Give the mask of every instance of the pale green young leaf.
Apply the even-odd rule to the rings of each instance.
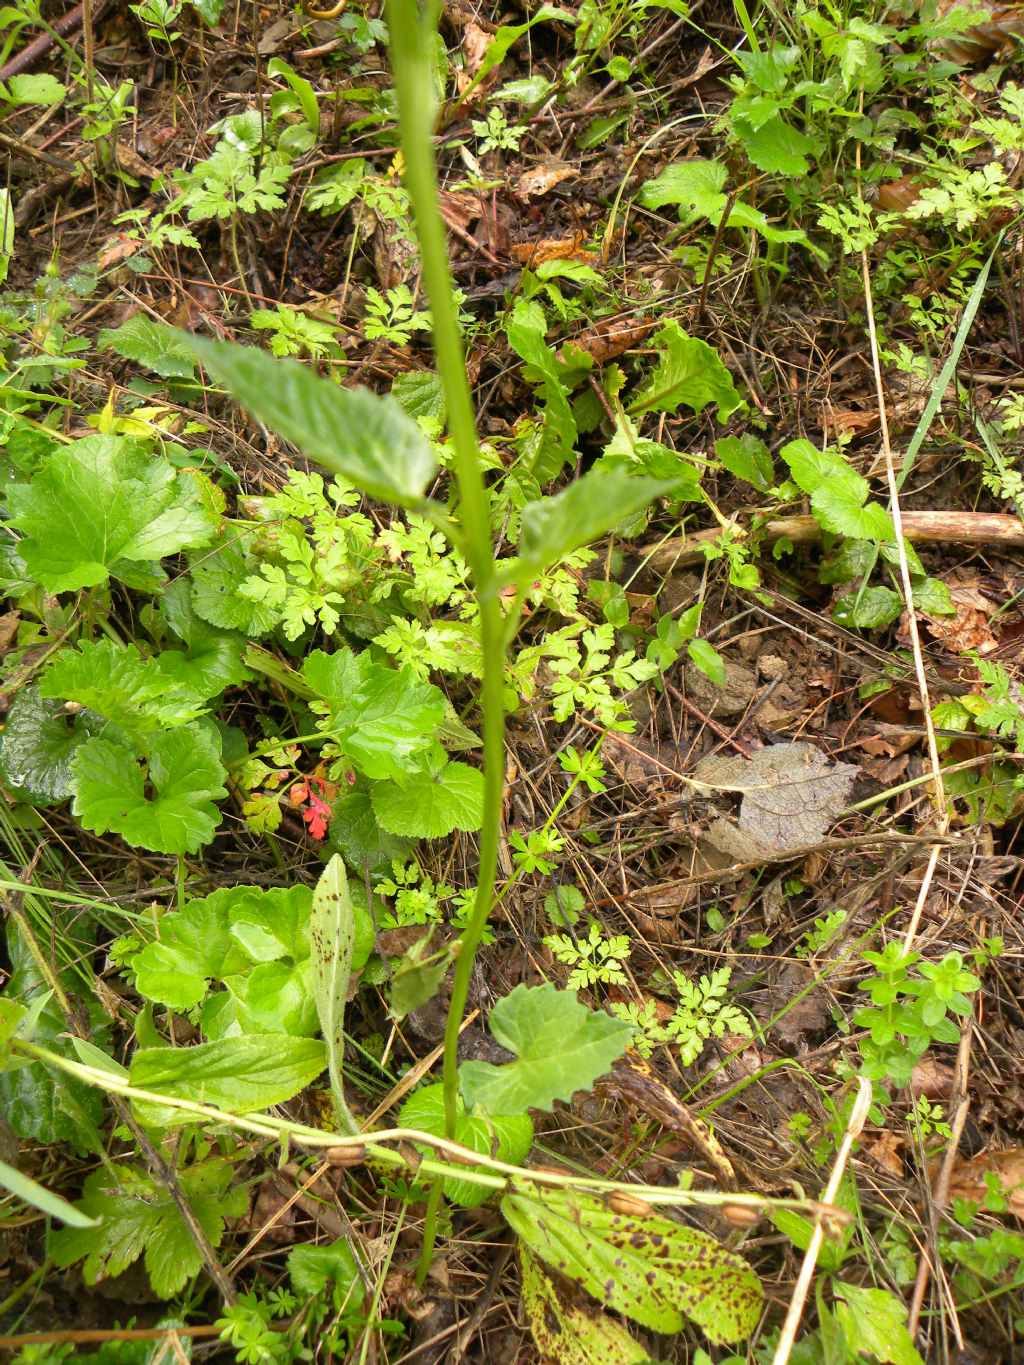
[[[39,1210],[49,1217],[58,1219],[71,1228],[84,1228],[97,1227],[99,1220],[90,1216],[4,1161],[0,1160],[0,1186],[23,1202]]]
[[[815,518],[824,530],[856,539],[881,541],[892,538],[895,533],[889,511],[876,502],[865,503],[859,485],[863,484],[866,497],[867,484],[857,475],[858,483],[845,479],[824,483],[817,488],[812,495],[811,505]]]
[[[100,331],[97,343],[101,349],[113,351],[124,358],[134,361],[164,378],[193,379],[195,372],[195,362],[192,353],[166,325],[156,322],[140,311],[118,327]]]
[[[728,371],[715,350],[701,339],[687,335],[677,323],[672,320],[652,339],[659,352],[658,363],[627,408],[631,414],[674,411],[684,404],[697,414],[710,404],[715,404],[719,421],[725,421],[743,402]]]
[[[399,779],[416,769],[436,742],[436,736],[445,714],[445,695],[433,684],[418,680],[409,669],[398,670],[373,662],[368,650],[357,654],[346,647],[331,654],[317,650],[306,656],[301,673],[318,697],[312,708],[324,716],[323,727],[364,775],[373,779]]]
[[[343,1132],[354,1133],[359,1130],[346,1103],[344,1091],[344,1017],[351,973],[355,934],[354,914],[343,859],[335,853],[324,869],[313,893],[310,932],[312,951],[313,992],[322,1035],[327,1047],[328,1065],[335,1111]]]
[[[674,481],[654,479],[630,474],[621,469],[592,469],[557,494],[526,504],[522,511],[519,555],[511,567],[511,578],[520,583],[529,583],[546,569],[579,547],[587,544],[624,522],[659,496],[669,494],[675,486]]]
[[[723,1247],[710,1235],[655,1214],[637,1218],[614,1212],[598,1197],[570,1191],[548,1190],[542,1194],[517,1190],[505,1196],[501,1204],[503,1215],[530,1251],[586,1290],[604,1306],[660,1333],[680,1332],[688,1317],[698,1324],[713,1343],[740,1341],[753,1332],[763,1305],[763,1290],[756,1275],[741,1257]]]
[[[429,443],[416,423],[391,397],[381,397],[363,388],[346,389],[318,376],[297,361],[274,358],[252,348],[180,334],[211,375],[257,419],[309,456],[376,498],[406,506],[420,504],[436,469],[436,460]]]
[[[187,724],[197,719],[204,712],[203,697],[185,684],[172,680],[155,660],[144,660],[134,644],[120,645],[106,638],[95,641],[82,641],[77,650],[63,650],[42,675],[38,689],[43,698],[74,702],[105,717],[114,725],[135,736],[141,736],[170,727]]]
[[[830,451],[820,451],[808,440],[800,438],[788,443],[778,452],[789,467],[792,479],[805,492],[812,495],[817,488],[829,481],[845,483],[852,489],[863,490],[860,502],[865,501],[869,491],[869,484],[848,463],[843,457]]]
[[[374,813],[381,827],[392,834],[420,838],[443,838],[457,829],[472,832],[480,828],[483,810],[483,775],[480,770],[460,762],[447,762],[435,771],[423,771],[404,785],[393,782],[376,782],[371,787],[371,800]]]
[[[469,1113],[459,1096],[454,1140],[472,1150],[511,1164],[521,1164],[533,1143],[533,1123],[526,1113],[508,1115],[478,1115]],[[445,1136],[445,1115],[443,1085],[437,1083],[418,1088],[403,1104],[398,1117],[399,1125],[438,1136]],[[452,1176],[444,1179],[443,1187],[446,1198],[463,1207],[477,1207],[495,1193],[491,1188]]]
[[[317,1039],[266,1034],[230,1037],[191,1047],[138,1049],[131,1059],[130,1076],[132,1086],[164,1096],[210,1105],[236,1114],[258,1111],[293,1098],[322,1072],[327,1062],[325,1045]],[[160,1106],[162,1122],[188,1122],[181,1112]],[[157,1107],[147,1102],[147,1113]]]
[[[48,73],[28,73],[11,76],[5,84],[0,84],[0,100],[5,100],[14,106],[27,105],[50,105],[60,103],[67,94],[67,86]]]
[[[140,444],[120,437],[97,435],[58,449],[45,459],[30,484],[14,485],[8,492],[9,522],[24,534],[17,548],[31,575],[49,592],[56,593],[105,583],[110,576],[118,577],[121,563],[152,561],[182,550],[207,545],[217,529],[217,517],[204,506],[195,482]]]
[[[216,731],[192,724],[155,736],[149,746],[147,770],[145,774],[136,755],[128,748],[97,737],[82,744],[72,759],[72,776],[75,793],[73,809],[85,828],[97,833],[118,833],[130,844],[157,852],[179,854],[195,852],[212,838],[221,817],[214,802],[227,794]],[[146,794],[147,785],[154,791],[151,797]]]
[[[590,1011],[572,993],[558,990],[550,984],[531,988],[521,984],[496,1004],[490,1015],[490,1029],[497,1041],[516,1055],[517,1061],[500,1066],[478,1061],[465,1061],[460,1068],[461,1091],[469,1108],[493,1115],[520,1113],[532,1108],[550,1111],[556,1100],[568,1101],[577,1090],[589,1090],[596,1079],[605,1074],[629,1045],[633,1031],[630,1025],[605,1013]]]
[[[97,1168],[87,1177],[79,1211],[91,1221],[84,1227],[59,1229],[51,1236],[50,1251],[59,1268],[83,1261],[82,1276],[88,1285],[119,1275],[142,1256],[155,1294],[166,1299],[178,1294],[202,1267],[202,1255],[171,1194],[146,1173],[124,1165]],[[226,1220],[244,1214],[248,1198],[244,1185],[238,1183],[234,1163],[217,1159],[176,1172],[183,1196],[211,1245],[217,1247],[222,1241]]]
[[[923,1365],[922,1358],[916,1349],[907,1327],[905,1307],[893,1294],[881,1289],[865,1288],[837,1280],[832,1283],[838,1299],[834,1306],[835,1315],[852,1352],[869,1354],[875,1360],[893,1365]]]

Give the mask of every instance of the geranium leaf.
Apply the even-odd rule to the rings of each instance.
[[[405,786],[390,782],[375,783],[371,788],[373,810],[381,826],[393,834],[425,838],[441,838],[458,829],[471,832],[480,828],[483,809],[483,775],[479,770],[461,762],[448,762],[433,773],[424,772]]]
[[[59,1229],[52,1234],[50,1249],[56,1264],[62,1268],[84,1259],[83,1278],[88,1285],[120,1274],[142,1256],[154,1291],[161,1299],[175,1296],[202,1267],[202,1255],[171,1194],[144,1172],[122,1165],[98,1168],[87,1177],[84,1195],[77,1207],[91,1221],[87,1227]],[[241,1217],[247,1205],[245,1186],[237,1183],[234,1163],[217,1159],[176,1172],[183,1196],[212,1246],[217,1247],[222,1240],[226,1219]]]
[[[345,1040],[344,1019],[355,940],[355,919],[343,860],[337,853],[328,862],[313,893],[310,926],[313,992],[322,1035],[327,1046],[328,1064],[336,1116],[344,1132],[355,1133],[358,1129],[345,1101],[343,1077]]]
[[[505,1196],[501,1204],[502,1214],[531,1251],[598,1299],[604,1306],[660,1333],[678,1333],[689,1316],[714,1343],[741,1341],[753,1331],[763,1306],[763,1291],[756,1275],[741,1257],[721,1246],[712,1236],[655,1214],[640,1218],[615,1212],[599,1198],[576,1192],[549,1190],[542,1195],[518,1190]]]
[[[135,753],[124,746],[99,738],[87,740],[78,750],[71,764],[75,794],[73,809],[85,828],[97,833],[117,832],[130,844],[158,852],[180,854],[195,852],[212,838],[221,817],[213,802],[227,794],[216,731],[191,724],[154,737],[149,747],[148,772],[145,776]],[[146,797],[147,780],[155,795]]]
[[[162,1047],[137,1050],[131,1060],[130,1079],[135,1087],[168,1096],[208,1104],[233,1113],[256,1111],[290,1100],[323,1071],[327,1060],[324,1044],[318,1039],[288,1037],[275,1034],[230,1037],[192,1047],[174,1048]],[[180,1112],[160,1107],[163,1121],[187,1122]],[[159,1106],[146,1103],[147,1115]]]
[[[322,701],[313,707],[326,717],[323,726],[364,775],[374,779],[399,778],[417,768],[417,758],[435,745],[435,737],[445,715],[445,697],[438,687],[418,680],[409,669],[398,670],[373,662],[367,650],[357,655],[347,647],[332,654],[313,650],[302,666],[302,675]]]
[[[835,1316],[851,1351],[862,1352],[876,1360],[896,1365],[924,1365],[906,1325],[906,1315],[903,1303],[887,1290],[862,1287],[836,1280],[833,1284],[838,1300],[834,1307]]]
[[[860,486],[861,480],[857,483],[845,479],[823,484],[813,492],[811,505],[815,518],[824,530],[860,540],[885,540],[894,537],[894,528],[888,511],[878,503],[863,503],[867,493],[866,483],[862,495]]]
[[[135,736],[188,723],[198,718],[204,710],[202,697],[190,687],[170,678],[156,660],[143,660],[134,644],[118,645],[107,638],[95,642],[83,641],[77,650],[63,650],[42,676],[39,687],[41,697],[74,702],[106,717],[115,725]]]
[[[38,806],[60,803],[71,795],[71,760],[80,744],[106,727],[107,722],[93,711],[83,710],[72,716],[65,714],[61,702],[41,697],[38,686],[29,686],[18,692],[7,714],[4,730],[0,740],[0,777],[17,796]]]
[[[731,376],[715,350],[701,339],[688,336],[674,321],[667,324],[653,339],[660,352],[658,363],[628,407],[630,414],[640,414],[651,411],[671,412],[683,404],[698,414],[710,403],[715,403],[719,421],[723,421],[744,402],[733,384]]]
[[[32,576],[49,592],[57,593],[105,583],[121,561],[150,561],[210,542],[217,527],[217,518],[204,506],[194,481],[136,442],[114,436],[93,436],[73,443],[46,457],[30,484],[14,485],[8,492],[10,523],[24,533],[17,549]]]
[[[493,1115],[520,1113],[532,1108],[550,1111],[556,1100],[568,1101],[577,1090],[588,1090],[626,1050],[634,1031],[631,1025],[604,1013],[592,1011],[581,1004],[573,993],[558,990],[551,984],[531,988],[521,984],[499,1001],[490,1014],[490,1030],[499,1043],[517,1055],[517,1061],[500,1066],[478,1061],[465,1061],[460,1068],[460,1086],[468,1107]]]
[[[533,1123],[527,1114],[492,1116],[468,1114],[460,1097],[454,1139],[472,1150],[511,1164],[521,1164],[533,1143]],[[437,1083],[419,1088],[404,1103],[399,1114],[399,1123],[403,1126],[441,1137],[445,1136],[445,1118],[443,1086]],[[446,1177],[443,1182],[444,1194],[453,1202],[463,1207],[476,1207],[492,1196],[493,1190],[488,1187],[454,1177]]]
[[[257,349],[179,334],[214,378],[220,382],[255,417],[297,448],[372,496],[401,505],[419,505],[437,466],[427,438],[396,400],[360,388],[346,389],[318,376],[299,362],[272,357]]]
[[[239,589],[241,584],[258,572],[258,561],[248,552],[249,536],[234,525],[228,525],[224,543],[215,550],[191,558],[191,604],[196,614],[205,622],[225,630],[236,630],[251,638],[261,637],[273,630],[279,619],[278,611],[259,600],[241,595]]]

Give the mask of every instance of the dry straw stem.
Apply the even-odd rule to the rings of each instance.
[[[1008,514],[940,510],[932,511],[902,512],[902,535],[912,543],[937,544],[953,543],[976,544],[1017,548],[1024,547],[1024,525],[1019,518]],[[643,548],[646,566],[660,572],[704,561],[706,547],[719,539],[723,528],[716,526],[692,534],[655,542]],[[821,528],[813,516],[795,516],[768,520],[758,530],[758,536],[769,542],[787,539],[794,544],[811,544],[821,538]],[[731,528],[735,533],[746,534],[746,529],[736,522]]]
[[[773,1359],[773,1365],[787,1365],[795,1341],[825,1234],[822,1219],[816,1221],[805,1255]],[[858,1096],[852,1109],[830,1178],[822,1197],[823,1204],[834,1204],[853,1145],[860,1133],[868,1116],[872,1100],[872,1085],[865,1077],[858,1077]]]
[[[964,1024],[957,1056],[955,1093],[957,1102],[941,1167],[933,1188],[930,1206],[931,1256],[923,1256],[920,1261],[908,1318],[908,1329],[912,1337],[916,1336],[924,1300],[931,1274],[932,1258],[938,1258],[937,1247],[939,1218],[948,1203],[952,1174],[970,1105],[968,1086],[971,1047],[973,1038],[973,1023],[969,1020]],[[951,1319],[958,1350],[964,1352],[964,1344],[955,1309],[952,1305]]]

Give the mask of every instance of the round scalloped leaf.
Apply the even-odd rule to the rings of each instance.
[[[471,832],[480,829],[483,807],[483,775],[479,770],[460,762],[448,762],[434,774],[424,773],[403,787],[393,782],[375,782],[370,790],[373,810],[381,827],[391,833],[410,837],[435,838],[447,836],[457,829]]]

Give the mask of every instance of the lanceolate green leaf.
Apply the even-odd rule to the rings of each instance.
[[[70,1227],[85,1228],[97,1226],[98,1221],[70,1204],[60,1196],[41,1185],[36,1181],[5,1162],[0,1160],[0,1185],[19,1199],[49,1216],[58,1219]]]
[[[32,576],[50,592],[62,592],[105,583],[111,575],[118,578],[121,564],[156,560],[179,551],[208,544],[217,529],[217,519],[204,505],[194,481],[135,441],[113,436],[93,436],[70,444],[46,458],[30,484],[15,485],[8,491],[10,522],[24,534],[17,549]]]
[[[314,890],[310,926],[314,996],[322,1034],[327,1047],[328,1065],[336,1114],[343,1131],[354,1134],[358,1129],[345,1101],[343,1078],[344,1066],[344,1017],[350,978],[355,936],[354,914],[343,859],[336,853],[329,861]]]
[[[654,1214],[641,1218],[615,1213],[601,1199],[580,1193],[551,1190],[542,1195],[518,1190],[505,1196],[501,1205],[503,1215],[530,1250],[562,1275],[578,1283],[605,1306],[661,1333],[679,1332],[689,1316],[715,1344],[745,1339],[757,1323],[764,1297],[760,1282],[746,1262],[707,1234]]]
[[[555,354],[545,339],[547,325],[543,311],[536,301],[519,300],[506,327],[509,343],[519,356],[532,367],[545,400],[543,437],[532,471],[541,484],[551,481],[573,457],[577,433],[577,426],[559,370]]]
[[[131,1085],[167,1096],[208,1104],[235,1114],[256,1111],[290,1100],[323,1071],[327,1060],[324,1044],[318,1039],[295,1038],[274,1034],[232,1037],[192,1047],[139,1049],[131,1059],[130,1073]],[[175,1122],[181,1122],[181,1113],[173,1111]]]
[[[587,473],[558,494],[527,504],[522,513],[519,555],[512,570],[517,581],[528,582],[573,550],[594,540],[628,519],[658,496],[671,493],[675,482],[632,475],[620,470],[595,469]]]
[[[461,1090],[468,1106],[489,1114],[515,1114],[533,1108],[550,1111],[556,1100],[568,1101],[577,1090],[588,1090],[626,1050],[632,1036],[632,1026],[601,1011],[590,1011],[572,993],[558,990],[551,984],[531,988],[521,984],[496,1004],[490,1015],[490,1029],[498,1043],[516,1054],[517,1061],[500,1066],[478,1061],[465,1061],[460,1068]]]
[[[430,446],[416,422],[390,397],[380,397],[365,389],[346,389],[318,376],[297,361],[277,359],[253,348],[186,336],[187,342],[204,366],[252,415],[308,455],[374,497],[401,505],[419,505],[437,466]]]

